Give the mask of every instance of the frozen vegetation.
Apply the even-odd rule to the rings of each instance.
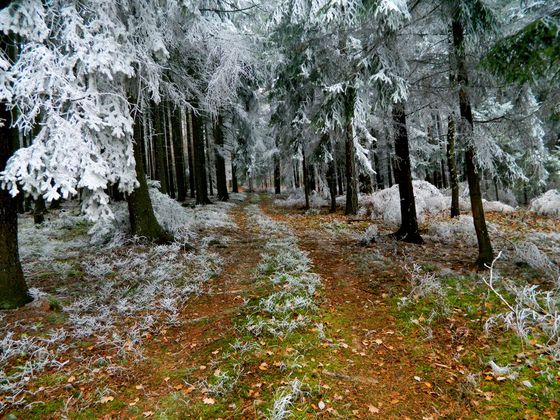
[[[59,369],[68,363],[68,353],[81,358],[77,344],[85,340],[93,342],[92,346],[118,359],[82,360],[81,370],[104,366],[108,369],[117,368],[118,360],[143,359],[143,344],[145,339],[165,326],[176,326],[185,321],[180,315],[190,296],[203,292],[207,281],[221,272],[224,263],[221,257],[210,249],[209,244],[215,241],[227,242],[226,231],[237,229],[228,212],[245,197],[241,194],[233,196],[233,203],[220,203],[213,206],[187,208],[152,188],[151,193],[158,221],[174,234],[177,242],[167,245],[154,245],[129,234],[126,203],[116,203],[111,207],[116,219],[109,221],[99,221],[93,226],[82,217],[72,203],[65,204],[62,210],[53,212],[43,224],[36,226],[28,215],[20,218],[20,247],[24,270],[32,286],[45,276],[53,280],[48,292],[35,288],[31,289],[36,301],[31,304],[40,309],[42,304],[61,311],[66,321],[43,336],[35,336],[33,323],[20,322],[16,325],[5,324],[0,327],[2,337],[0,357],[0,393],[4,395],[0,409],[25,404],[29,395],[27,386],[31,379],[46,369]],[[2,368],[25,354],[25,363],[17,370],[9,373]]]

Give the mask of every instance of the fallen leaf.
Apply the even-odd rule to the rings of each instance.
[[[135,387],[137,390],[141,390],[145,388],[143,386],[141,383],[140,385],[136,385]]]
[[[147,412],[143,412],[143,416],[147,418],[152,416],[154,413],[150,411],[145,411]]]
[[[269,370],[268,369],[268,364],[266,362],[262,362],[259,366],[258,368],[263,371]]]
[[[76,379],[76,377],[72,375],[73,376],[70,376],[67,380],[68,383],[73,383]]]
[[[204,404],[209,405],[213,405],[215,404],[215,400],[212,398],[204,398],[203,401]]]
[[[105,396],[100,399],[100,403],[103,404],[105,404],[106,403],[114,400],[114,397],[112,396]]]
[[[368,407],[368,411],[373,414],[378,414],[380,412],[379,408],[376,407],[372,405],[369,405]]]

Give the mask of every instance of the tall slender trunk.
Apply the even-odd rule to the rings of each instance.
[[[165,194],[167,194],[169,190],[168,185],[166,161],[165,139],[164,128],[164,122],[162,118],[162,106],[152,103],[151,111],[153,120],[154,130],[153,134],[155,154],[155,174],[158,181],[159,179],[161,186],[160,191]]]
[[[324,134],[324,138],[323,140],[327,146],[327,150],[331,156],[331,158],[327,164],[327,171],[326,176],[329,189],[330,197],[330,212],[332,213],[336,212],[336,196],[337,190],[336,169],[336,165],[333,153],[332,152],[332,145],[330,137],[328,134]]]
[[[399,186],[401,217],[401,226],[397,232],[392,235],[397,239],[407,242],[422,244],[424,242],[419,232],[415,205],[415,201],[412,181],[409,144],[404,103],[398,102],[393,105],[392,115],[394,124],[395,136],[395,149],[396,163],[394,168],[395,172],[395,176]]]
[[[186,198],[186,178],[185,180],[186,173],[184,157],[184,138],[182,130],[182,117],[180,108],[175,108],[172,115],[172,135],[175,165],[177,184],[177,200],[182,203]]]
[[[458,20],[454,19],[452,23],[453,45],[457,68],[457,81],[459,85],[459,97],[460,113],[464,127],[461,131],[467,138],[465,144],[465,160],[471,203],[471,207],[478,243],[479,254],[476,263],[479,268],[483,268],[487,265],[491,264],[494,255],[486,224],[480,187],[480,177],[475,162],[475,147],[472,141],[473,119],[468,87],[469,86],[467,69],[465,60],[464,43],[464,33],[462,25]]]
[[[305,208],[307,211],[310,207],[310,196],[309,185],[308,166],[306,160],[306,156],[304,147],[302,145],[302,151],[303,163],[302,161],[303,169],[303,182],[305,198]]]
[[[379,190],[384,188],[384,182],[382,173],[380,163],[379,157],[377,152],[375,152],[374,155],[374,159],[376,174],[376,179],[377,189]]]
[[[450,184],[452,197],[451,206],[451,218],[457,217],[460,215],[459,200],[459,184],[457,170],[455,146],[455,135],[456,131],[455,126],[455,121],[453,115],[449,115],[448,120],[447,149],[447,162],[450,175]]]
[[[212,204],[208,196],[206,169],[205,149],[204,144],[204,137],[202,117],[193,113],[192,115],[193,137],[193,160],[195,168],[196,194],[196,203],[201,205]]]
[[[19,256],[18,239],[17,200],[10,195],[6,190],[0,188],[0,310],[17,308],[24,305],[32,300],[28,292]],[[19,138],[17,130],[11,127],[12,115],[3,102],[0,106],[0,120],[4,121],[0,128],[0,172],[4,170],[7,162],[19,145]],[[13,61],[17,53],[16,47],[7,36],[1,34],[0,47]]]
[[[44,196],[39,195],[35,200],[34,198],[34,207],[33,211],[34,223],[37,224],[41,224],[44,222],[45,214],[47,213],[47,209],[45,201],[43,197]]]
[[[229,201],[229,196],[227,187],[226,170],[226,166],[223,147],[224,147],[223,118],[220,114],[215,125],[214,135],[215,139],[214,151],[215,155],[216,184],[217,186],[217,196],[220,201]]]
[[[235,193],[239,193],[238,185],[237,172],[237,167],[235,163],[235,156],[232,152],[231,157],[231,161],[232,181],[232,192]]]
[[[188,144],[188,155],[189,175],[189,179],[190,197],[195,198],[196,194],[195,171],[196,173],[194,162],[194,151],[193,118],[192,111],[188,109],[187,114],[187,118],[188,136],[187,140]]]
[[[387,167],[388,185],[390,189],[393,185],[393,176],[392,169],[393,169],[391,153],[388,149],[387,154]]]
[[[344,184],[343,186],[344,178],[344,172],[341,166],[342,165],[336,165],[337,175],[338,191],[338,195],[342,196],[345,192],[344,191]]]
[[[171,116],[170,103],[166,102],[162,110],[163,111],[164,123],[165,142],[166,158],[167,176],[168,180],[169,196],[174,199],[176,198],[175,189],[175,171],[174,151],[172,139],[172,121]]]
[[[346,116],[347,120],[345,130],[345,144],[346,166],[346,202],[345,215],[353,215],[357,214],[358,208],[358,184],[355,157],[354,135],[352,125],[351,112],[353,112],[354,96],[354,91],[347,93],[346,104]]]
[[[212,162],[210,153],[210,149],[209,130],[208,125],[204,125],[203,128],[206,157],[207,166],[206,164],[209,193],[212,197],[214,194],[213,188],[212,167]]]
[[[280,160],[280,156],[278,148],[278,144],[276,144],[277,151],[276,152],[274,156],[274,182],[275,194],[280,194],[281,192],[281,173]]]

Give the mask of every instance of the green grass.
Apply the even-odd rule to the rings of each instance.
[[[532,345],[524,341],[511,332],[499,332],[486,338],[484,346],[470,346],[460,361],[468,370],[479,378],[478,387],[483,396],[471,389],[469,397],[478,402],[477,410],[486,418],[506,419],[517,418],[549,418],[557,416],[560,411],[560,368],[550,355],[544,354]],[[392,300],[392,310],[399,322],[401,328],[408,338],[423,333],[422,328],[443,328],[450,324],[449,317],[462,317],[467,326],[475,334],[484,335],[483,324],[489,316],[505,310],[498,298],[488,292],[486,286],[473,276],[449,277],[441,279],[446,294],[445,303],[452,312],[445,314],[437,311],[442,305],[441,299],[433,298],[418,299],[404,306],[400,305],[398,297]],[[492,360],[500,366],[510,366],[519,376],[515,379],[498,380],[494,375],[485,375],[490,371],[488,363]],[[420,376],[424,375],[428,377],[433,373],[433,368],[427,364],[418,364],[417,369]],[[439,315],[428,324],[428,318],[435,310]],[[537,343],[543,339],[530,337],[533,343]],[[531,387],[525,386],[524,381],[530,381]],[[519,354],[524,354],[526,358],[517,358]],[[506,299],[510,297],[504,292]]]

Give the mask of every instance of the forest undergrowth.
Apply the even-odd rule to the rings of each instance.
[[[68,208],[38,229],[26,217],[21,220],[22,258],[36,301],[22,309],[3,313],[0,360],[0,411],[11,418],[114,418],[307,418],[311,415],[339,418],[556,418],[560,405],[558,262],[558,220],[524,211],[488,213],[488,218],[496,237],[495,248],[502,251],[491,271],[476,273],[471,265],[476,253],[462,215],[459,221],[449,221],[442,215],[427,215],[420,228],[427,242],[424,246],[399,243],[386,236],[394,228],[386,222],[329,213],[323,207],[309,213],[262,195],[234,196],[232,203],[192,209],[175,205],[155,192],[155,213],[174,215],[172,220],[162,221],[180,241],[159,247],[126,235],[124,225],[90,226]]]

